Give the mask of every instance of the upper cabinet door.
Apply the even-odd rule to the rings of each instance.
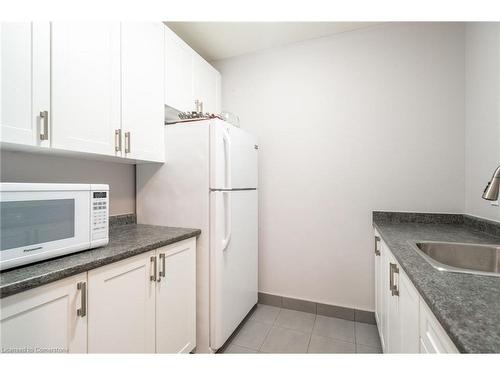
[[[122,24],[122,127],[125,137],[125,142],[124,146],[125,156],[139,160],[163,162],[165,157],[164,135],[165,97],[165,66],[165,26],[161,23],[128,22]]]
[[[69,150],[109,155],[115,155],[115,130],[120,129],[120,23],[52,22],[52,114],[51,118],[52,128],[52,147]]]
[[[46,22],[35,23],[23,22],[19,23],[3,22],[0,27],[0,48],[1,52],[0,63],[1,68],[0,79],[1,90],[0,95],[1,100],[0,111],[0,141],[5,142],[32,145],[48,146],[50,142],[40,139],[39,130],[46,131],[44,124],[48,128],[47,118],[40,118],[40,112],[49,111],[50,105],[50,24]]]
[[[179,111],[191,111],[195,109],[193,90],[193,61],[194,53],[191,48],[172,31],[167,27],[165,27],[165,50],[166,54],[165,65],[165,77],[166,81],[165,88],[165,104]]]
[[[194,99],[199,100],[203,102],[203,112],[216,113],[220,113],[220,73],[207,62],[198,55],[194,55],[193,69],[194,73]]]

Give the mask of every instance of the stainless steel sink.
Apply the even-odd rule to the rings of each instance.
[[[423,241],[414,243],[417,252],[435,268],[439,270],[445,271],[466,273],[495,276],[500,277],[500,245],[488,245],[459,243],[437,242],[425,242]]]

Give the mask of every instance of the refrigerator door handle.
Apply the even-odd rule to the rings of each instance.
[[[229,134],[226,129],[223,129],[222,134],[223,141],[224,147],[224,165],[225,169],[224,174],[225,181],[224,182],[226,190],[231,188],[231,142]]]
[[[232,228],[232,220],[231,213],[232,209],[231,204],[231,192],[227,191],[223,191],[224,209],[224,231],[225,237],[222,242],[222,250],[223,252],[227,250],[229,246],[231,240]]]

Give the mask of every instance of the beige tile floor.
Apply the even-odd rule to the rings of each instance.
[[[271,306],[259,304],[256,309],[238,332],[225,347],[224,353],[381,353],[380,339],[375,325],[350,321]]]

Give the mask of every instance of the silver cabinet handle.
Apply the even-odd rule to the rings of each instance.
[[[399,274],[399,269],[395,263],[390,263],[390,270],[389,268],[390,276],[390,287],[391,295],[394,296],[399,296],[399,292],[398,287],[395,283],[394,276],[395,274]]]
[[[379,251],[378,245],[380,242],[380,237],[376,236],[375,237],[375,241],[374,245],[375,249],[374,248],[375,254],[376,256],[380,256],[381,254],[380,249]]]
[[[77,285],[77,289],[81,291],[81,306],[77,311],[77,315],[81,317],[85,317],[86,315],[87,306],[86,286],[86,282],[78,282]]]
[[[115,152],[123,151],[122,150],[122,130],[120,129],[116,129],[115,132]]]
[[[152,256],[150,259],[150,260],[153,265],[153,275],[150,276],[150,280],[153,281],[157,281],[157,260],[156,256]]]
[[[389,292],[390,290],[392,295],[393,276],[393,270],[392,272],[393,265],[391,262],[389,265]]]
[[[131,151],[131,145],[130,147],[131,141],[131,133],[129,132],[125,132],[125,153],[130,153]]]
[[[162,252],[159,256],[161,263],[161,269],[159,273],[159,280],[157,281],[160,281],[161,277],[165,277],[166,275],[166,255],[163,253]]]
[[[40,140],[48,140],[49,138],[49,116],[48,111],[41,111],[39,115],[41,120],[41,126],[43,121],[43,127],[40,132]],[[43,132],[42,131],[43,128]]]

